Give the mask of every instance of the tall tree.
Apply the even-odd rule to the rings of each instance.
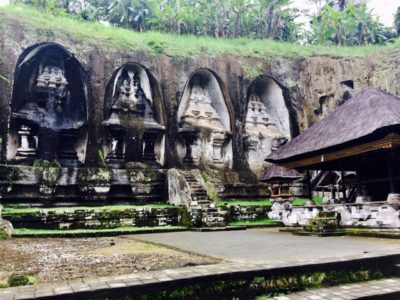
[[[398,36],[400,37],[400,8],[399,6],[395,15],[395,28]]]

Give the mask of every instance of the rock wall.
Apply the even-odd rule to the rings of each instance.
[[[65,33],[42,31],[14,21],[0,21],[0,74],[6,79],[0,79],[0,136],[3,142],[2,149],[2,160],[6,158],[7,144],[7,135],[14,79],[14,71],[20,54],[30,46],[43,42],[53,42],[64,46],[81,63],[86,73],[88,85],[88,138],[85,162],[85,167],[100,167],[101,163],[98,152],[106,142],[103,125],[106,87],[116,70],[128,62],[140,64],[153,75],[158,84],[165,118],[166,135],[165,140],[165,167],[183,167],[176,145],[179,126],[177,116],[179,105],[188,80],[193,73],[202,68],[212,71],[218,80],[231,118],[232,130],[232,171],[249,170],[244,147],[246,111],[250,88],[254,80],[263,75],[272,78],[282,90],[286,107],[290,116],[290,131],[292,138],[328,114],[338,106],[367,85],[371,85],[387,89],[394,94],[400,95],[400,59],[395,51],[362,59],[322,57],[299,58],[295,59],[283,58],[249,58],[229,55],[195,56],[185,58],[156,55],[140,52],[114,50],[112,44],[101,47],[94,47],[87,43]]]
[[[90,209],[62,210],[53,210],[43,209],[33,212],[4,214],[5,219],[13,223],[15,228],[29,228],[52,229],[99,229],[123,227],[132,227],[177,226],[180,220],[180,208],[153,208],[144,206],[143,208],[134,208],[115,210],[94,208]]]

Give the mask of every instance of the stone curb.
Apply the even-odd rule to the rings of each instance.
[[[349,299],[370,300],[374,299],[375,300],[381,299],[390,300],[400,299],[400,278],[388,278],[390,279],[376,280],[352,284],[348,284],[327,288],[317,289],[274,297],[271,299],[278,300],[340,300]]]
[[[194,284],[216,280],[229,280],[254,278],[256,276],[291,274],[302,272],[314,272],[329,269],[337,269],[339,264],[347,268],[362,264],[375,263],[379,261],[386,261],[391,262],[400,260],[400,253],[366,253],[360,256],[345,256],[340,259],[336,257],[314,260],[278,261],[272,264],[257,264],[225,263],[156,271],[97,278],[87,278],[62,282],[45,283],[34,286],[27,286],[7,288],[0,290],[0,300],[34,299],[83,299],[103,297],[113,294],[129,293],[133,294],[139,291],[159,289],[165,289],[171,287],[181,287],[185,284]]]

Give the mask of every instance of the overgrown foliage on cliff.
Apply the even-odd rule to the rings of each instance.
[[[386,46],[371,45],[365,46],[349,47],[314,45],[300,45],[284,42],[274,41],[267,39],[229,38],[216,38],[185,35],[178,36],[174,34],[154,32],[154,31],[139,33],[129,30],[112,26],[106,26],[99,23],[41,12],[35,9],[10,5],[5,7],[0,7],[0,33],[15,35],[14,28],[16,23],[20,24],[19,30],[23,30],[24,34],[35,41],[53,41],[72,40],[77,42],[83,47],[129,51],[144,51],[153,55],[164,54],[176,58],[197,55],[234,55],[267,59],[289,57],[296,58],[314,56],[347,57],[364,57],[379,52],[397,50],[400,46],[400,40]]]
[[[395,36],[395,30],[384,27],[368,8],[366,4],[351,5],[345,0],[314,0],[324,6],[312,18],[311,30],[304,30],[306,26],[296,21],[301,12],[291,6],[292,0],[135,0],[15,0],[16,3],[23,3],[54,14],[71,16],[85,20],[96,21],[105,21],[117,26],[141,32],[153,30],[177,34],[187,34],[227,38],[245,37],[260,39],[272,39],[281,41],[324,44],[349,45],[383,44],[392,41]]]

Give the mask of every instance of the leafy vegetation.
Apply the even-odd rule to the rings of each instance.
[[[85,20],[98,21],[106,21],[118,26],[141,32],[151,30],[155,30],[180,34],[207,35],[217,37],[237,37],[246,36],[260,38],[270,38],[278,40],[294,41],[297,37],[299,27],[294,24],[296,12],[288,6],[291,0],[223,0],[219,1],[201,0],[115,0],[108,1],[104,0],[63,0],[59,1],[49,0],[16,0],[16,2],[32,6],[44,11],[63,16],[68,15]]]
[[[346,46],[373,44],[382,44],[395,38],[395,32],[388,28],[384,28],[378,19],[374,19],[372,11],[368,9],[366,3],[362,3],[356,6],[350,5],[341,11],[337,11],[331,5],[326,5],[322,11],[313,17],[312,22],[312,29],[313,33],[311,37],[311,42],[323,44],[336,44]]]
[[[385,274],[381,272],[378,266],[370,266],[355,270],[337,271],[329,270],[322,272],[308,272],[300,271],[294,275],[259,276],[228,280],[217,280],[196,284],[190,284],[159,291],[143,293],[126,298],[128,299],[154,300],[159,299],[254,299],[270,299],[275,296],[305,290],[311,288],[318,288],[332,286],[347,283],[359,282],[367,280],[384,278]]]
[[[298,41],[316,43],[347,45],[381,44],[392,41],[396,33],[390,28],[385,28],[367,7],[365,3],[350,5],[344,0],[337,1],[327,0],[315,1],[323,5],[319,12],[312,16],[312,23],[311,30],[306,30],[307,27],[295,20],[303,13],[292,6],[292,0],[222,0],[218,1],[204,0],[60,0],[15,0],[15,3],[22,3],[38,9],[44,12],[60,16],[67,16],[86,21],[100,21],[139,32],[150,31],[159,31],[177,34],[188,34],[200,36],[210,36],[218,38],[229,38],[246,37],[254,39],[270,39],[294,43]]]
[[[192,55],[238,55],[246,57],[259,57],[267,59],[277,57],[302,57],[317,56],[352,57],[364,57],[382,51],[395,49],[400,46],[400,40],[388,46],[371,46],[350,47],[307,45],[299,45],[268,40],[254,40],[247,38],[230,39],[192,36],[194,35],[178,36],[173,34],[154,32],[137,33],[133,31],[81,20],[74,19],[63,16],[55,16],[50,13],[44,13],[31,8],[11,6],[0,7],[0,18],[3,22],[8,20],[21,22],[28,25],[28,30],[36,30],[42,34],[57,32],[58,37],[71,38],[78,41],[83,46],[98,47],[102,49],[116,49],[134,51],[145,51],[151,54],[157,54],[161,53],[175,57],[186,57]]]
[[[8,286],[10,287],[14,287],[28,285],[32,285],[36,283],[37,279],[33,276],[24,273],[20,274],[16,273],[18,274],[13,274],[9,277],[8,282]]]
[[[297,198],[293,200],[292,205],[293,206],[304,206],[309,199],[303,198]],[[316,205],[322,205],[322,201],[323,201],[322,197],[315,197],[317,198],[313,198],[313,202],[314,201]]]

